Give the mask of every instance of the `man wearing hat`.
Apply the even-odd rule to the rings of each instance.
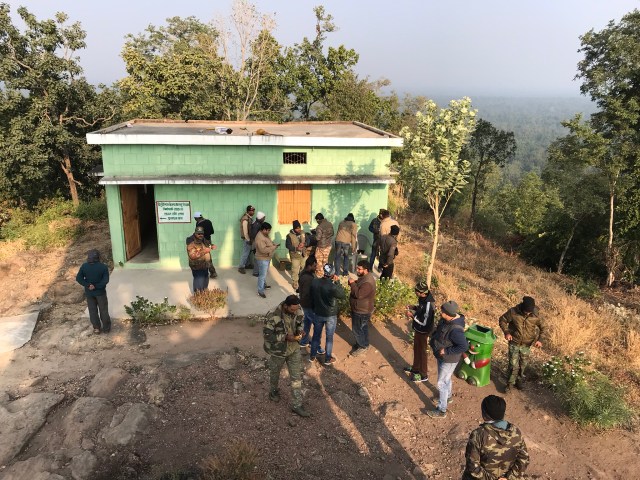
[[[413,346],[413,363],[411,367],[405,367],[404,371],[410,375],[413,382],[420,383],[428,381],[428,356],[427,352],[429,343],[429,336],[434,332],[435,328],[434,318],[435,316],[435,301],[425,281],[421,281],[415,285],[415,291],[418,301],[417,305],[409,306],[407,310],[407,316],[412,319],[412,328],[414,333]]]
[[[76,277],[76,281],[84,287],[88,308],[90,321],[94,329],[94,334],[109,333],[111,328],[111,322],[108,307],[108,301],[106,291],[106,286],[109,281],[109,273],[108,268],[105,264],[100,262],[100,255],[98,250],[93,249],[88,251],[87,256],[87,261],[81,265]]]
[[[251,243],[252,241],[252,252],[254,253],[253,272],[253,276],[258,277],[259,275],[258,265],[255,259],[256,246],[255,245],[255,240],[262,228],[263,223],[266,221],[266,216],[264,212],[258,211],[256,215],[256,220],[251,224],[249,232]]]
[[[337,275],[347,276],[349,272],[349,268],[350,252],[355,252],[357,247],[357,240],[358,226],[355,222],[354,215],[350,212],[338,226],[335,241],[335,246],[334,265]]]
[[[317,268],[316,273],[317,277],[322,278],[324,274],[323,269],[324,265],[328,263],[334,234],[334,228],[331,222],[326,219],[322,213],[317,213],[315,219],[318,224],[315,230],[316,247],[315,254],[317,261]]]
[[[211,251],[216,249],[217,247],[209,242],[205,237],[205,229],[201,226],[196,226],[193,236],[193,241],[189,242],[187,238],[187,252],[189,259],[189,265],[192,271],[193,279],[193,289],[194,293],[208,289],[209,279],[209,273],[211,266]]]
[[[250,227],[252,223],[252,218],[255,212],[255,208],[251,205],[248,205],[245,212],[240,219],[240,235],[243,242],[243,248],[238,269],[239,273],[243,274],[247,273],[245,269],[247,266],[252,248],[252,240],[250,234]]]
[[[430,345],[438,363],[438,380],[437,385],[439,392],[439,400],[436,408],[426,413],[432,418],[445,418],[448,404],[451,400],[452,394],[452,375],[462,355],[468,348],[468,342],[464,334],[465,318],[459,311],[458,303],[451,300],[441,305],[441,319],[431,339]]]
[[[284,364],[287,364],[291,384],[292,396],[292,411],[303,418],[311,415],[302,407],[302,374],[303,370],[302,359],[298,342],[302,338],[303,328],[303,314],[298,296],[291,295],[278,305],[271,315],[267,318],[263,329],[264,343],[264,350],[269,356],[270,386],[269,399],[275,402],[280,402],[279,381],[280,373]]]
[[[401,228],[397,225],[391,225],[389,234],[381,236],[380,244],[379,265],[382,270],[380,275],[380,279],[386,278],[390,279],[393,277],[394,265],[394,261],[398,254],[398,245],[397,238]]]
[[[293,220],[292,227],[286,238],[285,245],[289,253],[291,264],[291,268],[292,286],[294,290],[298,290],[298,282],[299,276],[304,267],[305,259],[307,252],[307,248],[309,241],[306,235],[302,230],[301,223],[297,220]]]
[[[470,434],[465,453],[466,464],[462,480],[483,480],[489,478],[501,480],[508,480],[521,478],[529,463],[529,456],[523,436],[518,428],[504,420],[506,408],[506,403],[503,398],[493,395],[489,395],[483,399],[481,406],[482,415],[484,422]]]
[[[319,352],[322,333],[323,328],[326,324],[326,332],[324,365],[331,366],[336,363],[336,357],[332,356],[333,338],[337,324],[338,304],[337,300],[347,298],[343,288],[339,283],[334,267],[330,264],[323,265],[323,277],[314,279],[311,285],[311,291],[314,317],[313,320],[313,334],[311,344],[310,362],[314,361]]]
[[[208,244],[212,244],[212,236],[214,233],[214,229],[212,223],[209,219],[204,218],[201,212],[198,211],[194,213],[194,218],[196,221],[196,226],[202,227],[204,232],[204,239],[210,243]],[[209,268],[210,278],[217,278],[217,273],[214,266],[213,266],[212,261]],[[191,239],[193,242],[193,236],[187,238],[187,244],[189,244]]]
[[[541,339],[545,332],[545,323],[541,317],[533,297],[525,296],[520,304],[511,308],[499,318],[499,324],[509,344],[509,368],[507,385],[504,393],[509,393],[514,386],[519,389],[524,388],[525,377],[524,373],[529,359],[531,345],[538,348],[542,347]]]

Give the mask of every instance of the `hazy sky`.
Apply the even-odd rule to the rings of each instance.
[[[361,54],[356,70],[360,75],[371,79],[388,78],[397,92],[428,95],[447,94],[453,97],[487,95],[579,95],[579,83],[573,80],[579,59],[579,36],[592,29],[600,30],[611,20],[619,21],[624,14],[640,6],[640,0],[309,0],[255,0],[255,4],[261,13],[275,13],[277,25],[275,36],[282,45],[289,46],[315,34],[314,6],[322,4],[340,29],[329,36],[327,44],[335,46],[343,44]],[[24,5],[40,19],[49,18],[57,11],[65,11],[72,21],[79,21],[87,32],[87,48],[79,53],[89,82],[109,84],[126,75],[120,53],[126,33],[141,33],[149,24],[162,25],[168,16],[194,16],[207,22],[217,15],[228,15],[232,1],[160,0],[0,0],[10,4],[13,14],[18,6]]]

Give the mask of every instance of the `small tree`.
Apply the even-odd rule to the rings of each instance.
[[[400,177],[409,194],[415,193],[424,198],[434,215],[433,243],[426,280],[430,286],[437,252],[440,222],[442,216],[451,197],[466,184],[471,164],[460,156],[463,147],[474,130],[476,111],[471,108],[471,101],[467,96],[461,100],[452,100],[447,108],[441,109],[431,100],[427,100],[420,111],[416,112],[416,124],[414,128],[404,127],[400,133],[404,139],[405,159],[401,166]]]

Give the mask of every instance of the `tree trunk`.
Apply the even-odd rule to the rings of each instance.
[[[73,175],[71,161],[69,155],[65,154],[63,161],[60,161],[61,167],[67,177],[69,185],[71,198],[74,205],[77,206],[79,205],[79,197],[77,189],[77,181],[75,180]]]
[[[570,235],[570,236],[566,243],[559,260],[557,268],[557,273],[561,275],[563,267],[565,257],[568,250],[571,242],[574,236],[575,231],[579,222],[575,222],[573,225]]]
[[[469,224],[469,229],[472,230],[474,229],[474,224],[476,212],[477,199],[478,187],[478,173],[474,178],[474,183],[472,193],[472,197],[471,210]]]
[[[439,211],[439,206],[431,207],[434,214],[434,226],[433,243],[431,253],[430,262],[427,271],[427,276],[426,281],[429,288],[431,287],[433,273],[437,250],[439,233],[439,222],[440,218]]]
[[[610,205],[609,228],[609,232],[607,250],[607,257],[606,261],[607,267],[607,277],[606,286],[611,287],[615,279],[614,273],[615,265],[615,261],[613,249],[613,235],[614,213],[614,194],[612,191],[610,194]]]

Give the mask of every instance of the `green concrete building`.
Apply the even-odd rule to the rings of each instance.
[[[391,149],[402,145],[402,138],[356,122],[295,122],[282,124],[261,122],[190,122],[135,120],[88,134],[87,143],[101,145],[103,162],[100,183],[105,185],[114,263],[129,268],[188,267],[184,239],[194,231],[193,213],[199,212],[212,221],[215,229],[213,241],[218,247],[213,256],[214,264],[221,267],[237,265],[242,248],[238,222],[248,204],[266,214],[266,221],[273,225],[272,238],[282,244],[279,256],[286,257],[284,239],[294,219],[301,221],[306,232],[315,227],[314,215],[320,212],[336,226],[351,211],[363,232],[370,237],[367,227],[380,208],[387,207],[388,186],[394,181],[389,169]]]

